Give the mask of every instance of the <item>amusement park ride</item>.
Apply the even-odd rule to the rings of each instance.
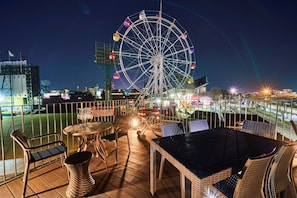
[[[162,12],[162,1],[160,1],[160,11],[144,10],[126,17],[123,22],[113,35],[114,44],[112,49],[109,53],[109,58],[114,64],[114,70],[113,79],[124,81],[128,84],[127,90],[136,89],[141,93],[136,101],[136,106],[140,109],[152,109],[152,105],[162,109],[164,101],[170,101],[179,100],[178,96],[172,93],[182,92],[188,84],[194,83],[193,75],[196,67],[195,50],[187,31],[180,25],[176,19]],[[150,100],[149,105],[144,103]]]
[[[193,73],[196,66],[194,47],[186,30],[179,24],[177,20],[162,12],[162,0],[159,11],[142,10],[125,18],[120,26],[113,35],[114,44],[113,49],[109,54],[110,59],[119,61],[115,62],[113,78],[118,80],[124,76],[129,85],[128,89],[134,88],[141,93],[137,101],[139,107],[143,106],[143,98],[151,99],[152,101],[170,99],[170,92],[173,91],[184,89],[187,83],[193,83]]]

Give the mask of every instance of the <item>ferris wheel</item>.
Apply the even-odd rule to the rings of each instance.
[[[115,67],[114,79],[119,79],[124,76],[128,85],[127,89],[136,89],[141,92],[141,97],[149,96],[152,97],[163,97],[169,93],[172,89],[182,89],[188,84],[193,83],[193,71],[196,67],[196,63],[194,49],[193,45],[186,30],[178,23],[176,19],[159,11],[147,11],[143,10],[126,18],[118,29],[113,35],[114,47],[109,57],[110,59],[117,60]]]

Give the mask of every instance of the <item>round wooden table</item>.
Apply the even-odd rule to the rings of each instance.
[[[105,147],[105,144],[101,138],[101,134],[107,131],[112,129],[114,123],[110,122],[89,122],[87,123],[82,123],[68,126],[63,129],[63,133],[66,135],[70,135],[78,137],[79,141],[79,146],[78,151],[86,151],[88,144],[93,144],[95,152],[96,152],[96,156],[101,158],[105,164],[107,169],[106,157],[107,155]]]

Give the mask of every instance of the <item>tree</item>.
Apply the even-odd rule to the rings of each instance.
[[[211,88],[210,92],[209,90],[209,96],[214,100],[212,101],[217,101],[221,98],[220,97],[224,98],[228,95],[228,91],[224,89],[213,87],[215,88]]]

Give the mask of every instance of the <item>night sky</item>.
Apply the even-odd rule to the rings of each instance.
[[[267,85],[277,89],[290,88],[297,92],[297,0],[274,1],[252,0],[163,0],[163,12],[173,17],[186,29],[195,48],[197,66],[194,77],[199,78],[206,75],[209,81],[208,90],[213,87],[228,89],[233,86],[237,87],[240,91],[256,91]],[[159,1],[153,0],[43,0],[1,0],[0,5],[0,61],[8,60],[8,49],[16,56],[10,60],[19,60],[21,52],[31,65],[40,65],[40,80],[49,80],[51,84],[50,89],[71,89],[91,87],[98,83],[100,88],[104,88],[103,69],[94,63],[95,42],[100,42],[113,44],[112,35],[121,25],[125,18],[142,10],[159,10]]]

